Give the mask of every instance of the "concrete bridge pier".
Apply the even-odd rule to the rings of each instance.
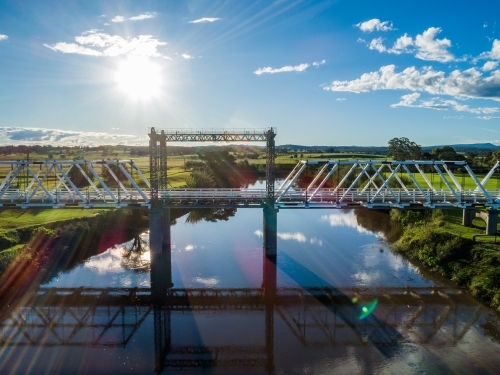
[[[263,242],[264,252],[267,257],[275,258],[277,255],[277,216],[278,210],[265,204],[263,211]]]
[[[166,294],[167,290],[173,286],[172,280],[171,263],[171,248],[170,225],[170,209],[151,209],[149,212],[149,226],[150,248],[150,253],[151,271],[150,275],[151,285],[151,295],[153,301],[158,302],[162,300]]]
[[[480,218],[484,220],[486,224],[486,235],[493,235],[497,234],[498,218],[499,210],[491,209],[487,211],[478,212],[473,208],[467,208],[463,210],[463,216],[462,225],[467,227],[471,226],[474,218]]]

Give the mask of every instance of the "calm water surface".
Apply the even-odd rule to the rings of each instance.
[[[172,228],[172,279],[174,286],[166,305],[154,308],[149,302],[149,252],[127,261],[122,252],[133,243],[119,244],[42,286],[38,298],[33,297],[10,309],[1,319],[0,374],[148,374],[161,373],[214,374],[500,374],[500,324],[497,317],[466,294],[443,281],[426,278],[418,268],[392,252],[388,247],[384,233],[373,232],[359,225],[356,213],[331,210],[281,210],[278,215],[278,256],[276,262],[265,259],[262,250],[262,209],[241,209],[227,221],[187,223],[182,216]],[[141,237],[147,242],[148,236],[145,232]]]

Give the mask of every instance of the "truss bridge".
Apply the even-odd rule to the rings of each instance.
[[[150,219],[155,216],[159,221],[158,211],[173,208],[261,208],[264,212],[264,246],[270,254],[275,253],[276,246],[277,220],[276,215],[279,209],[301,209],[312,208],[335,209],[358,208],[379,209],[464,208],[464,225],[470,225],[476,212],[475,207],[489,210],[478,215],[487,222],[487,234],[496,234],[500,201],[499,175],[492,179],[499,169],[500,161],[487,173],[478,177],[466,162],[462,161],[306,160],[299,161],[287,178],[278,186],[275,177],[275,129],[201,129],[157,129],[151,128],[149,132],[149,170],[141,170],[133,160],[0,161],[0,207],[7,208],[118,208],[142,208],[150,210]],[[167,142],[266,142],[266,183],[264,189],[228,189],[224,188],[208,189],[168,188],[167,163]],[[160,213],[161,217],[168,217],[168,213]]]
[[[499,162],[480,180],[465,162],[421,161],[332,161],[305,160],[299,162],[287,178],[273,191],[272,204],[274,208],[354,208],[358,207],[373,208],[464,208],[478,206],[498,208],[500,204],[500,190],[487,183],[499,167]],[[90,161],[0,161],[0,168],[5,174],[0,185],[0,207],[33,208],[37,207],[56,208],[80,207],[85,208],[152,208],[154,196],[150,181],[133,160],[112,160]],[[268,189],[184,189],[163,188],[156,190],[157,207],[206,208],[228,207],[235,208],[262,207],[269,201]],[[313,170],[315,175],[311,182],[302,187],[297,183],[308,170]],[[465,176],[473,182],[473,186],[465,187],[459,180]],[[453,173],[453,168],[461,168],[461,177]],[[426,169],[436,174],[432,182]],[[331,181],[333,177],[337,179],[333,187]]]

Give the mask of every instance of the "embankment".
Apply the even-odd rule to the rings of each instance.
[[[401,222],[404,228],[401,236],[393,245],[394,250],[404,255],[411,260],[417,261],[444,276],[460,286],[466,288],[473,296],[500,311],[500,244],[494,242],[492,238],[476,242],[471,239],[474,232],[481,233],[481,228],[466,229],[453,222],[451,213],[445,214],[439,210],[428,212],[402,211],[392,210],[391,216]]]

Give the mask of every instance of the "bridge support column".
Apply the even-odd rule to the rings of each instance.
[[[470,227],[472,224],[473,219],[476,217],[476,210],[473,208],[466,208],[464,209],[463,210],[463,216],[462,225],[466,227]]]
[[[468,208],[463,210],[463,216],[462,225],[467,227],[472,225],[473,218],[480,218],[485,221],[486,225],[486,235],[493,235],[497,234],[498,218],[499,211],[494,209],[489,210],[480,212],[475,210],[476,209]]]
[[[492,209],[490,210],[481,214],[485,215],[483,217],[486,223],[486,234],[489,235],[497,235],[498,217],[499,211],[497,210]]]
[[[277,257],[277,216],[278,210],[265,204],[263,211],[263,242],[264,252],[267,257]]]
[[[166,294],[167,290],[173,286],[172,282],[171,263],[170,218],[170,213],[169,209],[151,209],[149,212],[149,226],[150,248],[150,252],[151,272],[150,276],[151,284],[151,294],[153,302],[158,302],[162,300]]]

